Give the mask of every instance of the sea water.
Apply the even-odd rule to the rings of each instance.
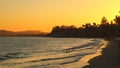
[[[101,41],[103,40],[102,39],[94,38],[59,38],[41,37],[0,37],[0,68],[72,68],[73,67],[80,68],[80,67],[82,63],[80,60],[81,58],[87,55],[95,53],[98,48],[105,43]],[[78,65],[75,65],[77,62]],[[72,64],[72,67],[71,66]]]

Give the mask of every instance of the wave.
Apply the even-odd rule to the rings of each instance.
[[[94,40],[90,40],[92,41],[88,43],[83,45],[76,46],[69,48],[61,50],[56,51],[56,52],[69,53],[71,52],[84,50],[89,49],[93,49],[94,46],[98,46],[99,48],[99,46],[105,44],[103,43],[102,42],[102,41],[98,39],[92,39]]]
[[[49,52],[51,53],[46,55],[40,56],[29,56],[32,54],[28,52],[27,53],[25,52],[17,52],[9,53],[1,54],[0,57],[0,63],[1,61],[0,65],[14,65],[12,66],[16,65],[15,66],[19,65],[20,66],[25,66],[21,68],[43,68],[47,67],[45,68],[60,68],[57,66],[61,65],[65,65],[77,62],[83,57],[90,54],[94,53],[97,48],[98,48],[103,44],[101,40],[99,39],[93,39],[88,43],[83,44],[85,45],[76,45],[70,48],[63,49],[61,50],[57,50],[53,52]],[[15,60],[11,62],[7,62],[7,61],[3,63],[1,62],[6,60]],[[29,66],[26,66],[27,65]]]
[[[0,57],[0,62],[6,60],[13,59],[24,58],[28,57],[26,56],[30,54],[22,52],[12,52],[14,53],[9,53],[1,54]]]

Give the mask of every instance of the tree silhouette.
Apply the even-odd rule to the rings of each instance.
[[[109,23],[106,17],[103,17],[101,21],[101,24],[105,24]]]
[[[82,25],[82,27],[78,28],[77,27],[73,25],[69,26],[61,25],[63,26],[57,26],[53,27],[53,28],[50,34],[49,35],[49,36],[56,37],[120,37],[120,16],[116,16],[113,22],[112,20],[111,23],[109,23],[106,17],[103,17],[101,20],[101,24],[96,24],[95,21],[92,25],[89,23],[85,23],[87,24]]]
[[[118,24],[120,27],[120,16],[116,16],[116,18],[114,19],[117,25]]]

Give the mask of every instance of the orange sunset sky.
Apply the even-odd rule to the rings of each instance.
[[[53,26],[60,25],[74,25],[78,27],[87,22],[94,23],[92,22],[100,23],[100,21],[103,16],[106,16],[109,21],[114,19],[115,16],[119,14],[118,13],[120,10],[120,0],[0,0],[0,30],[2,29],[16,31],[33,30],[38,30],[46,32],[50,32]]]

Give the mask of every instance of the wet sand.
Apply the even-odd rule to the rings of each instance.
[[[120,38],[118,41],[118,39],[114,39],[110,40],[111,39],[107,40],[108,42],[108,43],[105,48],[102,49],[101,56],[100,53],[96,53],[98,54],[99,54],[99,55],[87,61],[89,64],[89,65],[82,67],[85,68],[120,68]]]

